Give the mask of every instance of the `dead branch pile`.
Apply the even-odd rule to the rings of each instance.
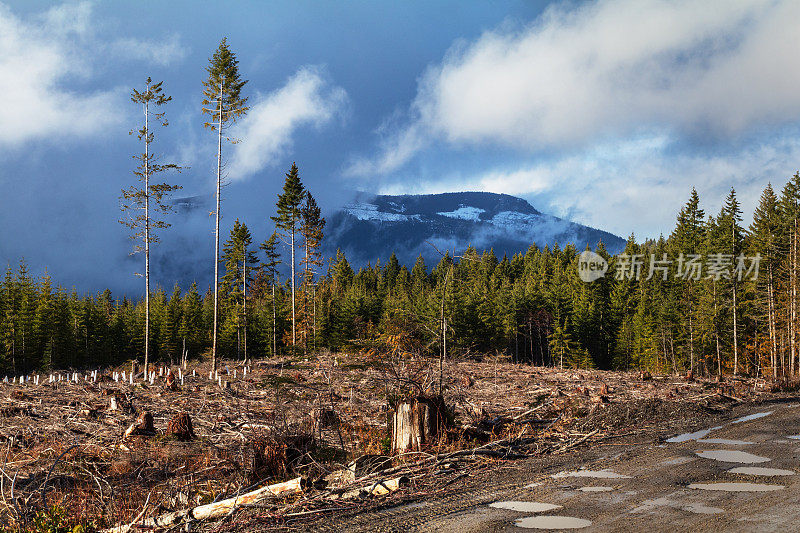
[[[236,371],[232,363],[215,377],[204,364],[177,372],[165,370],[151,382],[112,379],[111,375],[130,369],[130,364],[98,373],[97,378],[66,379],[0,383],[0,522],[23,529],[39,514],[59,505],[72,522],[116,528],[136,523],[160,528],[160,515],[195,520],[208,505],[251,514],[263,522],[275,524],[363,504],[377,495],[444,488],[490,460],[502,460],[548,453],[561,453],[587,441],[630,432],[651,424],[663,409],[682,410],[692,417],[736,402],[756,400],[771,394],[765,381],[740,379],[717,383],[681,376],[644,376],[637,373],[557,370],[502,363],[447,362],[442,396],[453,420],[434,441],[390,457],[389,407],[398,373],[370,360],[351,358],[349,364],[339,364],[341,356],[325,356],[313,361],[272,361]],[[303,489],[258,501],[243,501],[244,495],[280,484],[299,479]],[[401,363],[419,375],[422,364],[410,361]]]

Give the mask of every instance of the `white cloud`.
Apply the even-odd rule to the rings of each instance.
[[[796,52],[800,47],[800,32],[796,32],[796,21],[800,19],[800,3],[792,0],[745,0],[718,2],[639,0],[605,0],[576,6],[570,3],[552,6],[532,24],[519,31],[504,29],[485,32],[475,43],[455,45],[440,64],[429,68],[421,80],[405,126],[382,146],[382,153],[373,160],[358,160],[347,171],[351,174],[389,173],[405,164],[419,149],[437,140],[457,145],[498,145],[539,152],[591,146],[600,139],[635,138],[643,131],[658,131],[673,137],[709,135],[717,139],[731,138],[753,127],[782,125],[800,120],[800,69],[796,68]]]
[[[404,185],[396,184],[385,187],[381,192],[387,194],[449,192],[455,190],[477,190],[526,196],[538,210],[616,233],[624,237],[634,230],[639,238],[657,237],[659,233],[668,234],[674,225],[677,212],[687,200],[692,187],[697,188],[707,215],[717,214],[730,188],[735,187],[747,219],[755,208],[764,186],[771,180],[777,192],[797,169],[800,158],[800,138],[787,134],[781,139],[754,145],[734,153],[710,156],[699,154],[671,154],[663,136],[649,136],[626,142],[599,145],[590,150],[549,161],[480,173],[472,176],[450,175],[438,182],[420,182],[412,192]]]
[[[64,78],[72,76],[85,77],[89,68],[71,51],[62,31],[85,32],[84,6],[68,9],[63,7],[55,8],[37,22],[26,23],[15,17],[7,7],[0,5],[0,92],[3,96],[3,111],[0,115],[0,144],[15,146],[29,140],[57,134],[64,136],[83,136],[93,134],[118,121],[119,117],[114,108],[118,96],[112,91],[101,91],[85,94],[65,90],[60,83]],[[53,24],[57,24],[61,31],[55,31]]]
[[[230,134],[241,141],[235,145],[228,174],[233,180],[247,177],[272,164],[291,147],[294,134],[299,127],[306,125],[321,126],[331,120],[337,113],[341,112],[347,101],[346,91],[338,87],[331,86],[325,81],[318,70],[312,67],[304,67],[291,77],[283,87],[271,93],[257,95],[248,113]]]
[[[69,86],[75,81],[94,81],[93,61],[105,53],[128,59],[149,61],[164,65],[182,58],[186,53],[177,36],[171,36],[161,43],[122,38],[108,39],[98,35],[99,25],[92,18],[92,6],[89,2],[63,4],[24,19],[18,17],[6,6],[0,3],[0,93],[3,99],[3,111],[0,115],[0,145],[16,148],[29,141],[57,137],[62,139],[94,136],[120,124],[125,118],[129,102],[127,89],[108,87],[96,82],[97,89],[73,89]]]
[[[147,63],[165,66],[181,61],[188,55],[188,49],[182,44],[179,35],[173,34],[161,41],[144,40],[132,38],[128,38],[118,39],[112,42],[109,47],[112,53],[120,57],[141,60]]]
[[[91,14],[92,6],[89,2],[80,2],[78,3],[65,3],[59,6],[54,6],[42,14],[38,17],[42,24],[50,35],[57,35],[61,37],[72,35],[82,38],[88,37],[92,32]]]

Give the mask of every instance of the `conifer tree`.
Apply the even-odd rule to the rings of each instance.
[[[720,226],[722,248],[718,251],[731,257],[731,273],[729,283],[731,290],[731,302],[733,337],[734,375],[738,375],[739,361],[739,350],[738,333],[739,329],[738,318],[738,306],[737,297],[739,285],[738,276],[732,271],[744,249],[745,230],[741,227],[742,217],[742,212],[734,189],[732,187],[717,222]]]
[[[785,304],[786,344],[789,350],[788,371],[793,372],[799,365],[795,362],[798,356],[797,343],[798,312],[797,301],[799,294],[798,281],[798,270],[800,263],[800,173],[796,173],[787,183],[782,190],[779,202],[779,208],[781,216],[781,246],[785,253],[782,268],[784,273],[785,283],[783,291]]]
[[[700,208],[700,200],[697,191],[693,188],[689,199],[679,212],[676,226],[670,237],[670,249],[671,255],[677,262],[677,269],[674,275],[678,280],[682,288],[683,309],[681,314],[686,317],[685,329],[688,333],[688,347],[689,371],[694,372],[695,356],[695,318],[697,294],[697,281],[693,279],[694,273],[688,266],[693,258],[701,253],[705,239],[704,210]]]
[[[565,359],[568,363],[577,349],[573,340],[566,327],[565,323],[556,322],[554,331],[549,338],[549,342],[550,352],[558,358],[559,369],[563,369]]]
[[[775,291],[775,277],[776,267],[780,258],[779,234],[780,228],[780,215],[777,196],[769,183],[762,193],[759,204],[753,213],[753,220],[750,226],[751,239],[750,246],[750,257],[760,254],[761,260],[760,269],[764,271],[765,276],[758,279],[758,286],[764,287],[766,295],[762,302],[762,308],[766,307],[766,322],[768,331],[769,343],[770,364],[772,371],[773,379],[777,379],[778,342],[776,300]]]
[[[228,240],[223,246],[223,260],[225,264],[225,273],[223,280],[233,299],[236,307],[237,353],[243,348],[244,358],[247,362],[247,290],[253,274],[258,268],[258,259],[255,252],[248,249],[252,242],[252,238],[247,226],[236,219]]]
[[[272,319],[272,343],[271,341],[272,356],[277,355],[277,325],[276,296],[275,292],[278,281],[278,274],[277,265],[280,264],[280,255],[277,249],[277,235],[274,231],[271,236],[259,246],[264,252],[266,259],[261,265],[261,271],[265,274],[271,289]]]
[[[221,206],[221,189],[223,178],[223,158],[222,149],[224,132],[248,111],[247,98],[242,96],[241,91],[248,80],[241,80],[238,68],[238,60],[227,44],[227,39],[223,38],[214,54],[209,60],[209,65],[206,69],[208,77],[203,83],[202,112],[210,118],[203,125],[217,133],[216,199],[215,218],[214,290],[213,311],[212,354],[212,368],[216,370],[217,358],[217,344],[219,301],[219,253]]]
[[[290,247],[290,276],[292,323],[292,346],[296,346],[296,289],[295,285],[296,277],[296,262],[295,258],[296,242],[296,236],[300,228],[302,213],[301,205],[306,193],[299,177],[299,170],[294,162],[289,172],[285,174],[285,181],[283,191],[278,197],[277,208],[277,215],[271,218],[276,224],[278,235],[283,242]]]
[[[301,325],[304,349],[308,350],[308,339],[316,340],[316,298],[315,277],[323,263],[320,249],[322,241],[325,219],[321,217],[321,211],[312,195],[307,191],[301,211],[300,233],[303,239],[304,256],[301,263],[303,269],[301,286],[302,290]]]
[[[133,90],[130,100],[143,106],[144,122],[141,128],[131,131],[144,146],[144,152],[132,157],[139,163],[133,173],[142,182],[142,186],[133,186],[122,191],[122,210],[129,214],[121,222],[133,231],[131,238],[138,241],[133,253],[144,252],[145,258],[145,291],[144,358],[145,370],[149,362],[150,334],[150,245],[159,242],[156,231],[171,225],[157,216],[171,211],[171,206],[163,202],[166,196],[183,187],[164,183],[150,183],[154,177],[163,171],[180,171],[182,168],[173,163],[160,163],[159,158],[151,149],[155,135],[150,125],[151,119],[157,124],[165,128],[168,124],[164,112],[155,111],[170,101],[171,97],[163,93],[162,82],[154,83],[149,76],[145,83],[144,91]]]

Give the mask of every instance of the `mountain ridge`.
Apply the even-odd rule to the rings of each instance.
[[[361,264],[387,259],[394,252],[403,263],[412,264],[420,254],[426,261],[438,261],[444,249],[458,254],[470,245],[479,250],[493,249],[496,254],[512,256],[516,253],[524,253],[534,244],[539,247],[572,244],[581,249],[587,245],[593,248],[601,241],[609,252],[614,253],[624,249],[625,240],[608,232],[566,220],[540,212],[524,199],[506,194],[471,191],[420,195],[380,195],[359,192],[354,199],[330,216],[325,247],[326,256],[334,256],[337,249],[341,249],[352,263]]]

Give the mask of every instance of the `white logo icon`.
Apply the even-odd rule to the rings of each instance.
[[[582,281],[587,282],[592,282],[604,276],[608,269],[608,263],[603,257],[589,250],[584,250],[578,257],[578,274]]]

